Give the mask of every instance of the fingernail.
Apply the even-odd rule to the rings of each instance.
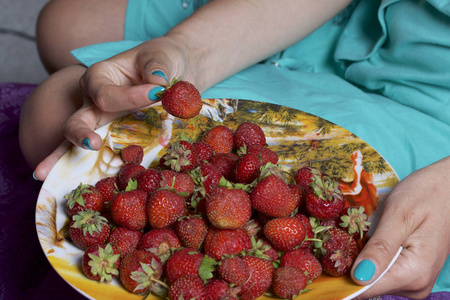
[[[35,171],[34,170],[32,175],[34,179],[34,180],[39,181],[36,177],[35,175]]]
[[[161,92],[165,90],[165,88],[161,86],[158,86],[154,88],[149,92],[148,96],[150,100],[154,101],[159,99],[159,96],[158,98],[157,93]]]
[[[157,71],[153,71],[152,74],[153,75],[159,76],[163,78],[168,81],[168,79],[164,72],[163,72],[159,70],[155,70]]]
[[[375,272],[375,265],[372,261],[368,260],[362,260],[356,268],[354,272],[354,277],[359,280],[362,281],[366,281],[371,280]]]
[[[82,145],[84,149],[91,150],[95,150],[92,147],[88,138],[86,138],[82,140]]]

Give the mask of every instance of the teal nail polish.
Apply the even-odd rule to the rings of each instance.
[[[372,261],[368,260],[362,260],[356,268],[354,272],[354,277],[359,280],[364,281],[366,281],[371,280],[375,272],[375,265]]]
[[[159,99],[158,95],[157,97],[157,93],[158,93],[165,90],[165,88],[160,86],[158,86],[154,88],[149,92],[148,96],[150,100],[154,101]]]
[[[165,73],[159,70],[155,70],[157,71],[152,72],[152,76],[153,75],[159,76],[167,80],[168,82],[168,79],[166,75],[164,74]]]
[[[88,138],[86,138],[82,140],[82,145],[84,149],[91,150],[95,150],[92,147]]]
[[[36,177],[35,175],[35,171],[34,170],[32,175],[34,179],[34,180],[39,181]]]

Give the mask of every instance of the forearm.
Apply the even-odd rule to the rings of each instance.
[[[247,67],[260,61],[288,47],[305,37],[326,22],[349,4],[352,0],[285,0],[281,1],[267,0],[215,0],[201,8],[189,18],[168,32],[166,36],[188,48],[190,66],[195,74],[198,88],[203,91],[215,84]]]

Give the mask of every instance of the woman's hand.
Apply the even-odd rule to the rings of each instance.
[[[395,187],[386,200],[381,218],[375,232],[357,258],[352,269],[352,277],[357,284],[367,285],[377,279],[386,268],[401,245],[403,250],[395,263],[387,273],[371,288],[357,299],[365,299],[386,294],[398,295],[415,299],[425,298],[431,291],[436,280],[450,252],[450,156],[407,176]]]

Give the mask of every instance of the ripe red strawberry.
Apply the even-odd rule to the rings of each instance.
[[[220,172],[226,179],[230,181],[234,181],[234,167],[237,162],[239,159],[238,155],[237,155],[233,153],[218,153],[212,157],[210,161],[210,163],[214,165],[218,168]]]
[[[151,252],[155,254],[160,258],[163,263],[165,263],[175,250],[183,246],[182,245],[181,242],[173,230],[168,228],[163,229],[152,229],[148,231],[143,235],[138,244],[137,247],[138,250],[145,250]]]
[[[208,226],[206,222],[202,217],[198,216],[189,216],[187,217],[183,217],[179,220],[177,222],[175,226],[175,232],[184,247],[199,249],[203,244],[205,238],[208,231]]]
[[[305,210],[306,212],[306,208],[304,206],[304,191],[301,187],[296,184],[292,183],[291,183],[288,185],[295,197],[297,202],[297,206],[299,209],[300,210]]]
[[[188,174],[184,173],[179,173],[172,170],[161,170],[162,180],[160,186],[164,188],[168,188],[173,190],[181,196],[185,198],[189,197],[194,192],[195,184],[192,178]]]
[[[301,221],[294,217],[282,217],[273,219],[267,222],[264,227],[264,234],[267,239],[273,246],[276,250],[285,251],[293,250],[297,246],[303,241],[306,235],[306,231]]]
[[[277,164],[278,162],[278,154],[274,151],[270,149],[265,145],[257,144],[252,144],[254,145],[247,146],[246,153],[250,153],[255,155],[261,159],[262,165],[266,165],[269,162],[273,164]]]
[[[338,225],[345,230],[354,237],[357,241],[363,239],[364,235],[369,229],[371,223],[368,221],[368,217],[364,211],[364,205],[359,207],[349,207],[345,209],[341,214],[339,221],[340,221]]]
[[[171,285],[178,279],[184,276],[189,275],[199,275],[200,266],[202,265],[202,261],[204,256],[199,250],[192,248],[181,248],[177,251],[176,251],[170,256],[165,265],[165,273],[168,283]]]
[[[147,215],[145,209],[147,202],[147,195],[144,191],[138,190],[130,190],[117,193],[114,197],[111,202],[110,208],[112,217],[115,223],[120,226],[125,227],[132,230],[140,230],[144,229],[147,224]]]
[[[325,175],[323,176],[314,178],[310,186],[306,191],[305,198],[306,207],[310,215],[322,220],[323,220],[339,216],[346,204],[346,201],[337,181],[334,180],[330,177]]]
[[[117,184],[118,189],[121,191],[125,190],[129,183],[130,179],[134,179],[138,174],[146,170],[142,165],[131,163],[125,163],[121,168],[118,173]]]
[[[237,295],[240,290],[240,288],[228,284],[228,283],[221,279],[213,279],[206,284],[206,300],[238,300]]]
[[[95,184],[95,188],[99,191],[102,196],[103,201],[105,204],[105,208],[109,208],[109,204],[113,197],[115,192],[118,191],[117,188],[117,176],[112,176],[110,177],[106,177],[101,179]]]
[[[160,186],[162,179],[162,175],[160,171],[154,168],[150,168],[138,174],[135,178],[135,179],[137,183],[137,189],[141,190],[149,194],[150,194],[156,191]]]
[[[170,114],[176,117],[186,119],[192,118],[199,114],[202,108],[203,102],[202,102],[200,93],[193,84],[186,81],[178,80],[174,80],[168,88],[164,91],[160,97],[161,103],[164,109]]]
[[[183,140],[173,142],[171,146],[167,151],[166,155],[164,155],[164,160],[165,160],[164,164],[170,167],[173,171],[178,172],[184,172],[189,171],[193,169],[197,166],[197,153],[193,145],[190,142]]]
[[[224,229],[236,229],[242,227],[248,220],[249,222],[252,213],[252,209],[250,199],[247,193],[240,189],[229,189],[225,187],[216,187],[210,191],[206,196],[206,214],[211,224],[217,228]]]
[[[141,164],[143,160],[144,153],[142,147],[138,145],[130,145],[128,146],[127,146],[121,150],[121,157],[124,162],[127,163]]]
[[[248,280],[251,275],[250,270],[240,256],[229,256],[225,257],[221,260],[217,269],[219,276],[229,284],[233,284],[235,286],[241,286]]]
[[[214,150],[216,154],[221,153],[228,153],[232,151],[233,147],[233,131],[229,128],[223,125],[218,125],[208,130],[202,138],[201,141],[210,145]]]
[[[247,184],[251,183],[259,177],[261,172],[260,169],[262,165],[260,159],[255,155],[251,153],[247,153],[239,158],[238,162],[235,164],[234,171],[234,178],[235,182],[240,183]]]
[[[71,217],[81,211],[87,210],[88,209],[100,212],[102,212],[104,208],[104,202],[100,193],[94,186],[86,184],[80,184],[79,186],[63,197],[67,200],[65,210],[67,214]]]
[[[262,145],[266,145],[266,138],[264,133],[262,129],[256,124],[249,122],[242,122],[236,129],[234,133],[233,139],[236,150],[244,146],[248,147],[255,144]]]
[[[129,291],[135,294],[146,294],[153,290],[157,286],[157,282],[160,278],[163,272],[163,265],[159,258],[155,254],[142,250],[135,250],[121,259],[119,270],[119,278],[123,286]]]
[[[193,143],[194,149],[196,150],[197,154],[197,160],[199,164],[203,163],[204,162],[209,162],[212,157],[215,153],[214,150],[211,145],[201,141],[198,141]]]
[[[266,290],[272,285],[273,279],[273,274],[275,269],[271,261],[266,260],[253,256],[245,256],[241,259],[243,259],[247,266],[250,270],[251,276],[245,283],[242,287],[239,295],[241,300],[252,300],[257,298],[263,295]]]
[[[283,299],[293,299],[300,294],[306,287],[308,282],[306,277],[304,273],[299,270],[295,268],[289,267],[281,267],[274,271],[273,288],[275,295]]]
[[[299,213],[298,213],[293,216],[298,219],[302,222],[302,223],[305,229],[306,235],[305,240],[303,240],[300,246],[301,249],[305,249],[312,250],[311,246],[313,242],[312,239],[314,239],[315,235],[313,230],[313,226],[311,224],[310,220],[306,215]]]
[[[269,216],[276,217],[283,217],[291,214],[296,207],[297,201],[288,185],[283,180],[272,174],[259,181],[251,192],[250,196],[253,208]]]
[[[110,283],[114,277],[118,275],[118,270],[120,263],[120,250],[116,247],[108,243],[109,244],[97,245],[93,245],[87,248],[84,253],[82,259],[82,268],[83,272],[89,279],[102,282]]]
[[[323,176],[319,169],[312,167],[301,167],[297,172],[295,176],[295,180],[297,185],[298,185],[304,189],[308,188],[312,182],[314,178]]]
[[[146,208],[146,212],[149,223],[152,228],[164,228],[168,227],[173,224],[183,215],[185,208],[185,204],[183,198],[179,195],[175,193],[168,190],[158,190],[152,194],[149,198],[148,203]]]
[[[92,210],[85,210],[79,212],[75,215],[72,218],[69,229],[69,234],[72,241],[77,247],[84,250],[88,248],[89,246],[103,244],[107,239],[109,235],[110,231],[110,227],[108,221],[97,212]]]
[[[185,299],[206,300],[206,289],[205,285],[202,280],[198,275],[186,275],[176,281],[170,286],[169,293],[169,299],[174,300]]]
[[[195,169],[191,172],[191,176],[194,180],[202,197],[206,196],[206,194],[210,192],[213,188],[219,186],[221,178],[222,178],[222,174],[218,168],[214,165],[210,163],[203,163],[202,165]],[[200,188],[203,187],[203,189]]]
[[[107,242],[112,244],[116,246],[120,251],[122,257],[135,250],[142,236],[142,232],[139,230],[133,230],[123,227],[114,227],[111,231],[109,236]]]
[[[302,249],[296,249],[291,251],[285,252],[282,256],[280,262],[280,267],[291,267],[295,268],[299,270],[304,274],[306,274],[307,279],[312,282],[319,277],[322,273],[322,266],[318,259],[313,255],[310,251]]]
[[[252,247],[251,239],[245,231],[241,229],[224,229],[210,228],[204,242],[204,254],[217,260],[221,260],[223,255],[230,255],[237,254],[245,250],[250,250]]]

